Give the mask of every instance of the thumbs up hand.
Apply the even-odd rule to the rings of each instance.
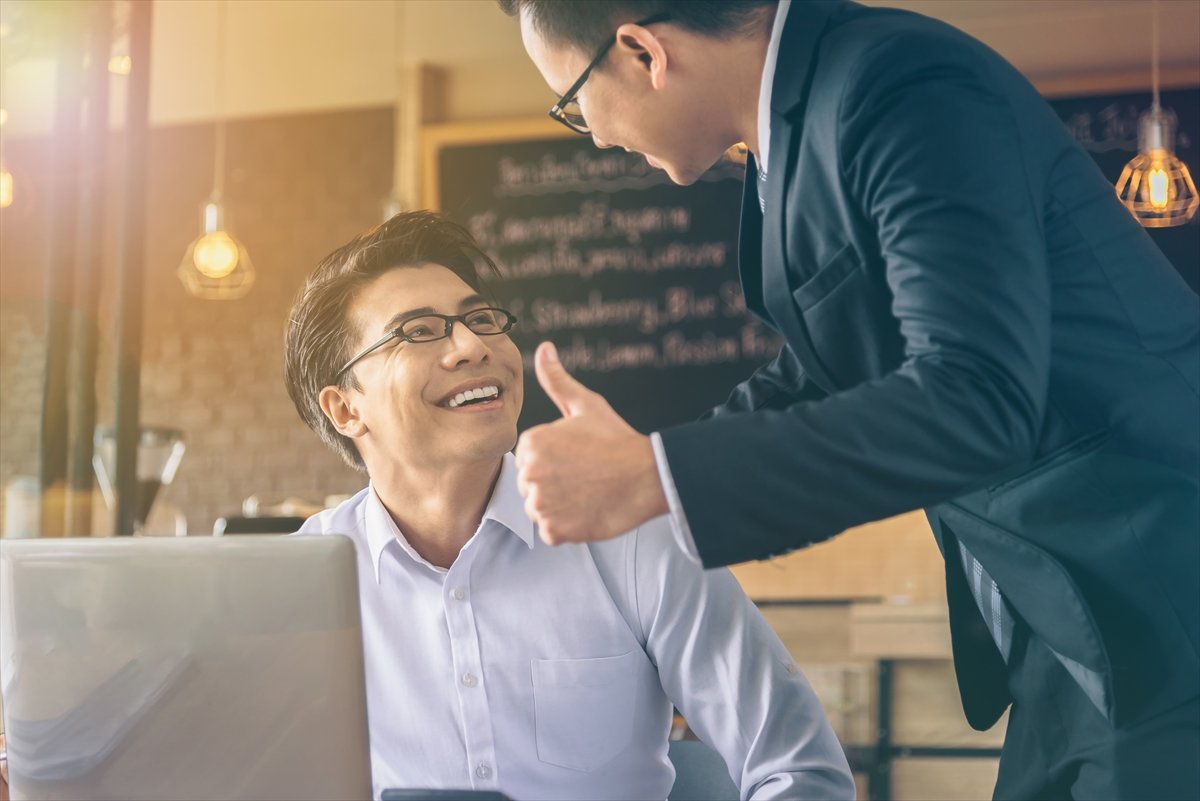
[[[558,359],[556,347],[551,342],[543,342],[538,348],[535,354],[535,371],[538,382],[565,419],[592,412],[598,414],[608,414],[629,428],[598,393],[591,391],[569,374]]]
[[[562,419],[530,429],[520,436],[516,452],[519,486],[528,516],[538,525],[540,536],[549,544],[600,540],[616,537],[668,511],[650,440],[629,426],[602,397],[574,379],[559,362],[554,344],[543,342],[535,354],[535,371],[540,385],[562,413]]]

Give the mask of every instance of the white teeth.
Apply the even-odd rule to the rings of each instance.
[[[467,401],[492,397],[497,397],[499,393],[499,388],[493,385],[466,390],[455,395],[447,404],[451,408],[457,408]]]

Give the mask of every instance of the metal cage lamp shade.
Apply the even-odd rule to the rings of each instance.
[[[1139,120],[1139,152],[1124,168],[1116,184],[1117,195],[1144,227],[1169,227],[1183,224],[1189,221],[1200,207],[1200,198],[1187,166],[1174,154],[1174,134],[1176,119],[1173,112],[1160,108],[1156,102]]]
[[[1162,108],[1160,101],[1159,70],[1159,31],[1158,0],[1154,0],[1151,10],[1152,28],[1152,106],[1139,120],[1138,154],[1126,165],[1116,183],[1116,192],[1121,201],[1145,228],[1171,227],[1184,224],[1193,218],[1200,204],[1195,185],[1187,166],[1174,154],[1176,117],[1172,111]]]

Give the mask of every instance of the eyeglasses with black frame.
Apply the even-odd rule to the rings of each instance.
[[[578,134],[587,135],[592,132],[584,118],[576,96],[588,79],[591,73],[600,63],[617,41],[615,33],[601,48],[576,81],[549,111],[549,116]],[[671,20],[671,14],[663,12],[632,23],[639,26],[644,26]]]
[[[394,339],[420,344],[437,341],[450,337],[455,323],[462,323],[477,336],[492,336],[508,333],[517,322],[517,317],[507,310],[496,307],[482,307],[457,315],[448,315],[433,313],[425,314],[406,320],[377,341],[360,351],[338,370],[334,377],[335,384],[352,367],[365,357]]]

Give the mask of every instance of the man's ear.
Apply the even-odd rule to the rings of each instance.
[[[661,90],[665,84],[668,61],[666,50],[660,38],[649,28],[630,23],[626,23],[618,27],[616,34],[616,43],[615,48],[621,56],[635,60],[641,69],[649,76],[652,87],[656,90]]]
[[[319,395],[319,403],[323,412],[340,434],[352,438],[362,437],[368,430],[366,424],[362,421],[350,395],[337,387],[331,385],[323,388]]]

